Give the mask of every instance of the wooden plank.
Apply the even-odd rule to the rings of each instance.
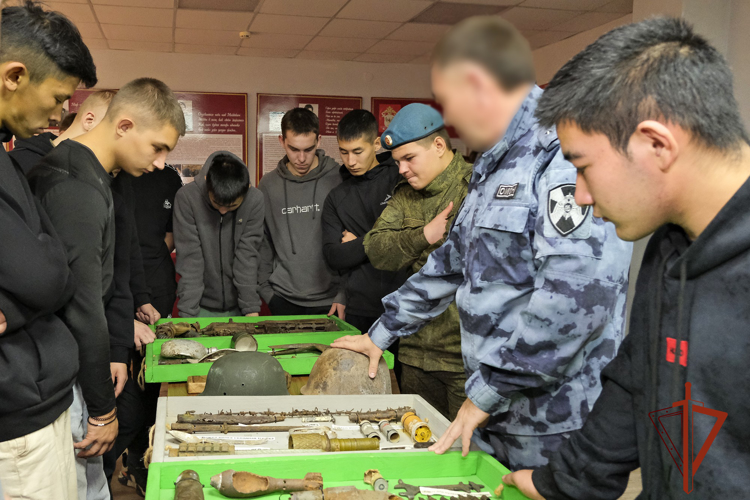
[[[187,390],[188,394],[201,394],[205,389],[207,376],[189,376],[187,382]]]

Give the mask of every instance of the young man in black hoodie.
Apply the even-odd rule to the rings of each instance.
[[[70,406],[73,400],[73,386],[78,368],[78,351],[74,338],[62,320],[54,314],[71,298],[75,285],[66,258],[65,249],[41,206],[33,196],[22,171],[12,163],[4,149],[0,147],[0,310],[0,481],[8,497],[38,500],[58,499],[71,500],[78,499],[70,429]],[[96,70],[89,52],[72,23],[59,13],[44,11],[40,6],[30,4],[2,9],[0,32],[0,133],[4,143],[12,136],[27,138],[47,126],[50,120],[60,120],[63,102],[70,97],[80,83],[88,87],[96,84]]]
[[[136,177],[164,166],[166,156],[175,146],[179,137],[185,133],[184,115],[172,91],[161,81],[142,77],[123,86],[113,99],[103,120],[88,133],[60,144],[29,174],[30,185],[47,211],[67,250],[68,261],[77,283],[77,289],[71,301],[63,310],[64,317],[78,343],[80,369],[72,412],[80,417],[72,422],[76,449],[82,450],[77,456],[78,486],[88,488],[88,498],[108,498],[108,493],[100,456],[111,448],[117,435],[117,416],[112,379],[124,376],[127,369],[125,363],[110,363],[109,344],[105,307],[113,293],[114,225],[111,172],[118,168]]]
[[[381,301],[383,297],[398,289],[408,277],[406,271],[394,272],[376,270],[369,261],[364,248],[364,237],[372,228],[387,204],[397,183],[401,180],[398,167],[389,152],[375,154],[381,148],[377,120],[368,110],[353,110],[342,118],[338,125],[337,136],[343,165],[340,170],[344,181],[330,192],[325,202],[322,215],[323,237],[323,251],[326,261],[331,268],[341,273],[346,305],[346,320],[361,331],[366,332],[384,311]]]
[[[505,484],[516,484],[531,499],[617,499],[625,490],[631,470],[642,467],[643,499],[717,499],[746,498],[750,489],[750,428],[745,399],[750,388],[747,366],[750,319],[750,180],[750,141],[733,95],[732,74],[722,55],[681,19],[657,18],[613,29],[572,59],[552,79],[536,109],[542,126],[556,125],[564,155],[577,167],[576,203],[593,207],[594,215],[613,222],[621,239],[636,240],[654,232],[644,256],[632,309],[630,331],[614,360],[602,372],[603,390],[582,430],[575,432],[542,469],[518,471],[504,478]]]

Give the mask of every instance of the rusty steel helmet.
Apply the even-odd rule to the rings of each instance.
[[[392,393],[390,373],[385,360],[381,357],[375,379],[369,378],[369,358],[365,355],[346,349],[330,348],[321,354],[312,369],[307,384],[299,391],[304,395],[359,395],[388,394]]]
[[[202,395],[209,396],[243,396],[288,395],[288,375],[284,370],[278,360],[265,353],[249,351],[229,353],[213,363],[207,376],[205,389]]]

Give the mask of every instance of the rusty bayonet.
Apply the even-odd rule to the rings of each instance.
[[[264,424],[284,421],[286,417],[279,415],[245,415],[223,414],[204,414],[185,413],[177,415],[177,423],[202,424]]]

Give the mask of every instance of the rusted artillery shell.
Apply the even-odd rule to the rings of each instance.
[[[203,486],[200,482],[199,476],[194,470],[185,470],[180,474],[175,482],[175,493],[174,500],[204,500]]]
[[[250,498],[265,495],[269,493],[320,490],[323,484],[322,475],[318,473],[307,473],[303,479],[280,479],[267,476],[261,476],[250,472],[236,471],[230,469],[211,477],[211,485],[223,495],[230,498]]]

